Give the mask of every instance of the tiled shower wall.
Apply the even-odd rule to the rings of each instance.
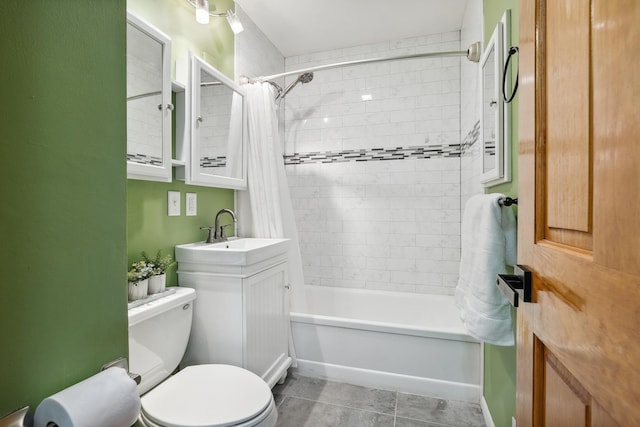
[[[452,294],[457,280],[460,252],[460,58],[436,58],[387,62],[316,72],[313,82],[296,87],[285,99],[285,140],[286,166],[300,239],[306,284],[441,294]],[[364,58],[438,51],[460,50],[460,32],[456,31],[286,58],[286,70]]]

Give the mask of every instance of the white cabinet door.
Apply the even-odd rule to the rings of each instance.
[[[243,335],[245,344],[243,366],[261,377],[271,385],[283,376],[291,361],[288,355],[289,322],[287,264],[283,263],[262,272],[247,278],[243,281],[243,300],[245,319]]]
[[[284,256],[257,273],[246,276],[179,270],[180,286],[190,287],[196,290],[196,296],[190,340],[181,366],[211,363],[225,363],[246,368],[262,378],[272,387],[277,381],[284,378],[292,361],[288,354],[288,345],[290,325],[289,320],[287,263]]]
[[[164,182],[172,182],[171,147],[171,127],[173,106],[171,99],[171,39],[157,28],[128,11],[127,17],[127,179],[146,180]]]
[[[185,161],[184,168],[176,169],[176,178],[183,180],[188,184],[242,190],[247,187],[247,163],[246,94],[244,89],[208,63],[189,51],[189,57],[176,61],[176,78],[186,87],[187,97],[186,108],[180,122],[185,125],[180,130],[176,145],[177,158]]]

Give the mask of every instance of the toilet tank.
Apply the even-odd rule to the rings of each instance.
[[[138,387],[139,394],[143,394],[164,380],[176,369],[182,358],[186,349],[191,328],[193,309],[193,302],[196,296],[194,289],[176,287],[168,289],[176,292],[128,310],[129,352],[129,371],[141,375],[141,382]]]

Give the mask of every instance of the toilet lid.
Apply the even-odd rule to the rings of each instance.
[[[143,414],[154,422],[167,427],[193,427],[232,426],[256,417],[269,406],[272,396],[270,388],[261,378],[249,371],[235,366],[216,364],[212,365],[198,365],[185,368],[141,397]]]

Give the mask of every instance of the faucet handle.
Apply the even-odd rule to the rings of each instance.
[[[222,240],[227,240],[227,237],[225,233],[225,228],[228,227],[235,225],[234,223],[229,223],[231,224],[228,224],[220,226],[220,231],[219,238]]]
[[[209,227],[200,227],[201,230],[208,230],[208,236],[206,242],[207,243],[214,243],[216,239],[215,234],[215,227],[207,226]]]

